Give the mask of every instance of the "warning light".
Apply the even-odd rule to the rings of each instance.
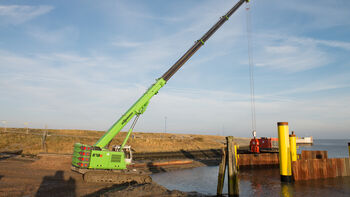
[[[91,154],[88,152],[79,152],[80,155],[83,155],[86,156],[84,155],[88,156]]]

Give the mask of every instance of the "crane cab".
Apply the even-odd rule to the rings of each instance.
[[[127,164],[131,164],[132,160],[132,155],[131,146],[125,146],[124,145],[123,150],[125,157],[125,163]],[[117,145],[116,145],[112,147],[112,151],[119,152],[120,152],[120,150],[121,146]]]

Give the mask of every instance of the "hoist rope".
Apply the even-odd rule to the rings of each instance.
[[[254,79],[254,65],[253,60],[252,41],[252,34],[251,25],[252,27],[251,20],[251,10],[250,5],[248,2],[246,5],[246,26],[247,36],[248,50],[249,68],[250,84],[251,104],[251,112],[252,124],[252,128],[253,134],[256,130],[256,122],[255,103],[255,98]]]

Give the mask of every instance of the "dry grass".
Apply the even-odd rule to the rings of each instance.
[[[183,134],[161,133],[146,133],[136,132],[133,133],[134,137],[129,139],[128,143],[135,152],[149,152],[190,150],[213,149],[217,149],[224,146],[225,137],[221,136]],[[56,153],[71,154],[73,150],[73,144],[79,142],[85,144],[92,145],[105,133],[101,131],[81,130],[59,130],[49,129],[46,141],[47,153]],[[42,135],[44,131],[43,129],[30,129],[27,135],[25,128],[7,128],[7,132],[5,134],[1,128],[0,139],[0,150],[15,150],[22,149],[24,154],[36,154],[43,152],[42,145]],[[121,132],[112,141],[111,145],[121,144],[127,132]],[[245,145],[250,142],[248,138],[236,138],[237,144]]]

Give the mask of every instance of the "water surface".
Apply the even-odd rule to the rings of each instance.
[[[300,181],[290,184],[282,184],[280,181],[279,168],[275,168],[271,169],[260,169],[242,170],[239,172],[240,186],[240,196],[310,196],[314,197],[321,196],[350,196],[350,177],[346,177],[304,181]],[[152,175],[153,180],[171,190],[175,189],[183,191],[196,191],[205,194],[215,195],[217,187],[218,166],[199,167],[199,168],[156,174]],[[314,140],[314,146],[302,146],[298,152],[302,150],[327,150],[329,158],[338,157],[348,157],[348,148],[347,143],[349,140]],[[225,181],[224,193],[227,193],[227,179]]]

